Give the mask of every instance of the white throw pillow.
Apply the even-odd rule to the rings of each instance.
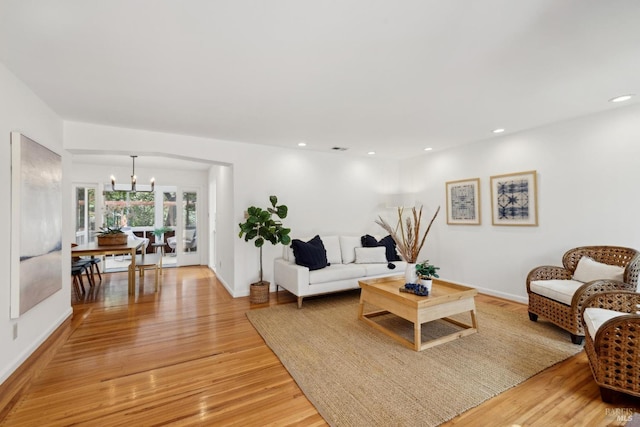
[[[338,264],[342,263],[342,258],[340,245],[339,241],[338,236],[320,236],[324,246],[326,252],[327,258],[328,263],[333,264]]]
[[[342,263],[345,264],[353,263],[355,260],[355,247],[361,247],[360,237],[356,236],[339,236],[340,245],[342,257]]]
[[[387,263],[386,254],[386,249],[383,245],[379,247],[359,247],[355,248],[355,264],[378,263]]]
[[[624,273],[625,268],[618,266],[610,265],[598,262],[587,256],[583,256],[579,261],[573,276],[573,279],[578,281],[585,282],[602,279],[623,281]]]

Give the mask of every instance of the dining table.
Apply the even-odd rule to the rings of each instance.
[[[128,269],[128,291],[129,295],[135,295],[135,267],[136,251],[144,244],[144,240],[129,240],[127,244],[119,245],[99,245],[95,242],[77,245],[71,248],[71,253],[72,257],[87,256],[96,257],[94,256],[115,255],[131,255],[131,263]]]

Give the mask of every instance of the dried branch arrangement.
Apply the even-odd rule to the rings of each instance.
[[[419,253],[423,246],[432,225],[440,210],[440,205],[437,209],[423,235],[420,234],[420,231],[423,207],[421,205],[418,211],[414,206],[411,210],[411,214],[403,221],[404,208],[398,207],[398,223],[394,229],[380,216],[375,222],[391,235],[396,243],[397,249],[401,257],[408,263],[416,263]]]

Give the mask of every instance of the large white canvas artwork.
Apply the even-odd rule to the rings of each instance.
[[[62,163],[59,155],[21,134],[13,131],[11,135],[12,159],[12,193],[11,262],[11,318],[17,318],[62,288],[62,190]]]

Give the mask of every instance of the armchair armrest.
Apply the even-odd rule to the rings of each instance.
[[[537,280],[567,280],[571,279],[573,275],[571,271],[562,267],[556,266],[539,266],[530,271],[527,277],[526,284],[528,294],[530,291],[530,282]]]
[[[640,362],[637,350],[638,342],[637,331],[640,326],[640,315],[636,314],[625,314],[605,321],[599,328],[593,341],[594,350],[597,355],[600,365],[605,364],[612,367],[624,360],[621,370],[626,373],[629,372],[631,377],[637,379],[637,367]],[[620,341],[621,345],[615,345],[613,344]]]
[[[581,314],[583,317],[585,308],[595,307],[627,313],[605,321],[599,328],[593,340],[593,352],[597,355],[599,365],[615,366],[621,359],[625,361],[624,365],[632,369],[623,369],[625,376],[628,371],[631,376],[637,380],[637,367],[640,362],[637,350],[638,341],[637,332],[640,327],[640,315],[637,314],[640,306],[640,293],[629,291],[613,291],[600,293],[592,296],[585,301]],[[611,345],[614,341],[617,345]]]
[[[581,313],[583,313],[586,308],[600,308],[628,313],[635,313],[640,310],[640,294],[632,291],[624,290],[622,291],[612,291],[597,293],[588,298],[583,304]]]
[[[633,295],[636,287],[627,283],[614,280],[597,280],[586,283],[575,292],[573,296],[571,306],[575,308],[578,313],[583,313],[585,302],[592,297],[619,293],[610,291],[627,291]],[[609,308],[613,310],[621,311],[613,308]],[[600,299],[596,299],[597,301],[601,301]]]

